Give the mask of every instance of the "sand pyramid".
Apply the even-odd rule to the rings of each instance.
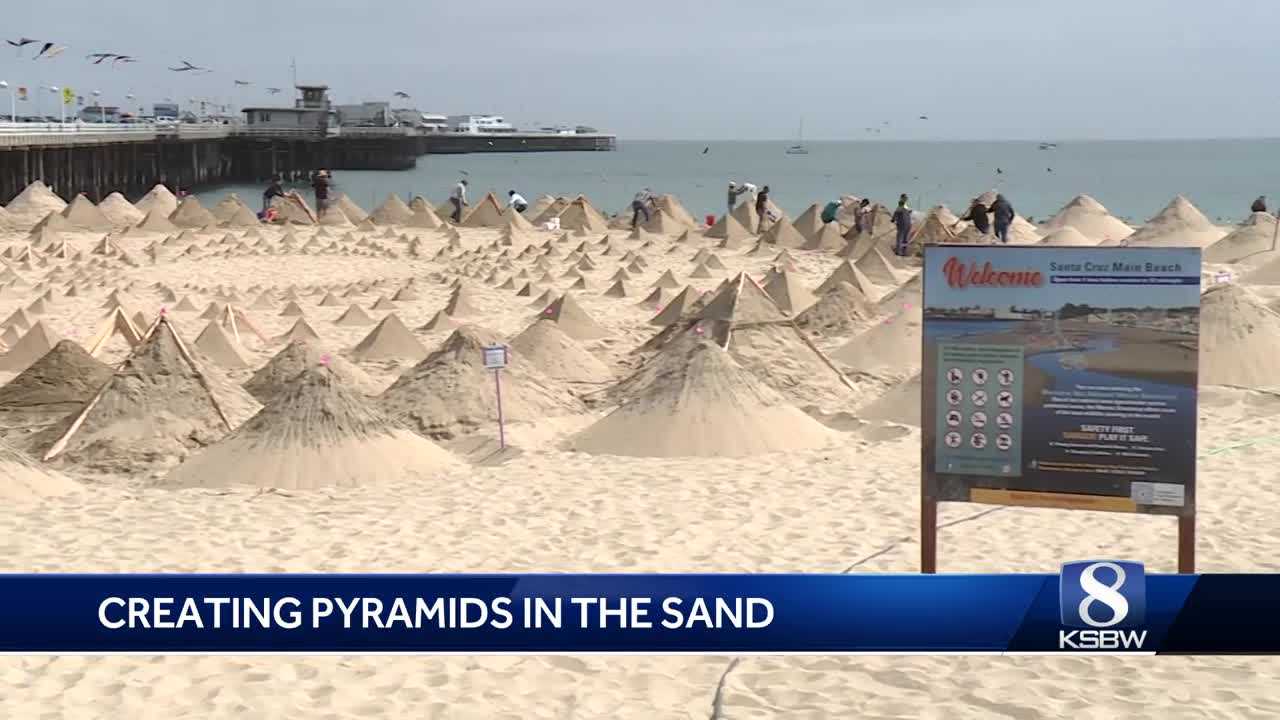
[[[306,369],[324,365],[341,379],[352,390],[365,395],[376,395],[379,390],[378,384],[356,365],[335,354],[324,353],[312,340],[295,339],[274,356],[243,385],[244,389],[260,402],[267,406],[282,391],[288,388],[290,381]]]
[[[692,228],[701,225],[684,206],[676,195],[668,194],[661,194],[656,199],[656,205],[661,211],[672,218],[682,226]]]
[[[444,310],[445,313],[452,317],[460,317],[478,314],[478,310],[475,307],[470,288],[465,284],[459,284],[452,292]]]
[[[340,194],[332,201],[332,205],[341,208],[345,216],[353,223],[359,223],[365,220],[370,214],[353,201],[345,194]]]
[[[838,265],[827,277],[821,285],[817,288],[816,293],[821,296],[841,282],[849,283],[859,290],[862,294],[872,300],[878,299],[882,293],[876,286],[864,273],[846,259]]]
[[[221,222],[219,227],[226,228],[251,228],[261,226],[261,222],[255,213],[246,206],[240,204],[232,215]]]
[[[912,234],[908,244],[907,255],[920,256],[925,245],[951,244],[958,242],[958,237],[940,214],[931,212]],[[894,238],[890,237],[888,247],[881,246],[880,250],[892,253],[892,242]]]
[[[1280,355],[1280,316],[1266,306],[1261,298],[1236,283],[1222,283],[1211,287],[1203,293],[1201,301],[1199,350],[1200,385],[1227,385],[1252,388],[1280,388],[1280,376],[1276,371],[1276,360]],[[1165,361],[1174,362],[1169,356],[1178,349],[1161,346],[1154,349],[1144,365],[1161,362],[1160,354],[1165,354]]]
[[[735,361],[732,354],[704,338],[690,336],[686,342],[679,342],[660,355],[646,371],[645,381],[635,387],[627,402],[570,440],[572,449],[595,454],[655,457],[738,457],[773,452],[790,452],[826,446],[835,440],[835,434],[805,414]]]
[[[722,240],[720,246],[729,249],[740,249],[746,246],[751,239],[751,233],[732,215],[724,215],[710,228],[705,233],[705,237]]]
[[[117,336],[121,336],[130,348],[136,347],[140,342],[145,327],[141,328],[128,316],[123,306],[115,305],[107,315],[100,323],[94,334],[85,346],[85,350],[91,355],[96,356],[106,348],[108,341]]]
[[[666,327],[690,318],[691,312],[701,295],[698,291],[690,286],[686,286],[681,292],[677,294],[650,320],[650,324]]]
[[[810,306],[796,316],[796,325],[813,335],[839,335],[861,330],[875,315],[875,310],[866,296],[854,286],[846,282],[838,282]]]
[[[76,409],[91,397],[113,372],[110,367],[92,357],[78,344],[70,340],[61,340],[51,349],[6,384],[0,387],[0,416],[6,414],[27,416],[60,417]],[[7,420],[0,420],[4,424],[12,425],[17,423]]]
[[[135,204],[136,209],[145,214],[154,213],[161,217],[167,218],[178,208],[178,201],[176,197],[166,186],[157,184]]]
[[[482,351],[484,347],[502,344],[499,335],[483,329],[469,326],[455,330],[440,348],[398,378],[379,398],[379,406],[389,415],[408,424],[419,433],[434,438],[447,438],[496,427],[496,404],[493,373],[483,367]],[[522,364],[518,355],[513,355],[509,364],[502,374],[502,400],[505,419],[510,422],[535,421],[554,416],[581,412],[581,405],[564,390],[553,387],[532,368]]]
[[[10,344],[9,350],[0,357],[0,371],[15,373],[20,373],[27,369],[52,349],[60,340],[59,336],[41,321],[37,321],[14,343]]]
[[[510,229],[514,231],[532,231],[536,228],[522,213],[516,212],[514,208],[509,207],[502,211],[502,227]]]
[[[1094,245],[1105,242],[1117,244],[1132,234],[1133,229],[1110,213],[1101,203],[1087,195],[1078,195],[1056,214],[1043,224],[1044,229],[1052,231],[1071,227],[1090,240]]]
[[[22,225],[30,226],[51,213],[60,213],[66,208],[66,202],[59,197],[46,185],[40,180],[35,180],[27,185],[22,192],[10,201],[6,207],[8,214]]]
[[[136,225],[136,229],[149,232],[173,232],[178,229],[176,225],[169,221],[167,216],[160,214],[159,210],[148,211],[143,220]]]
[[[442,330],[451,330],[456,328],[460,325],[443,311],[439,311],[429,320],[416,330],[427,332],[434,332]]]
[[[354,225],[341,208],[334,205],[330,205],[318,214],[317,223],[324,227],[349,228],[353,227]]]
[[[558,324],[547,319],[540,318],[511,340],[510,348],[519,355],[521,361],[539,370],[547,378],[562,382],[579,384],[596,385],[612,382],[614,378],[608,367],[564,332]]]
[[[643,223],[639,226],[649,233],[661,236],[673,236],[687,229],[687,225],[674,217],[664,209],[660,208],[657,212],[652,214],[648,221]]]
[[[808,238],[802,248],[804,250],[824,252],[837,252],[846,246],[846,241],[840,232],[838,223],[832,222],[823,225]]]
[[[533,216],[532,222],[536,226],[541,226],[551,220],[559,217],[562,212],[568,207],[571,201],[567,198],[560,197],[554,200],[539,213]]]
[[[895,288],[905,280],[898,270],[879,248],[873,247],[854,264],[854,268],[868,280],[877,285],[890,288]]]
[[[1225,236],[1227,232],[1214,225],[1185,196],[1179,195],[1159,213],[1127,238],[1104,241],[1101,245],[1110,246],[1120,245],[1138,247],[1208,247]]]
[[[299,317],[288,331],[278,336],[274,339],[276,343],[283,342],[306,341],[319,340],[319,335],[304,318]]]
[[[334,324],[342,327],[371,325],[375,322],[358,304],[351,304],[341,316],[334,320]]]
[[[856,414],[859,419],[870,421],[884,421],[913,426],[920,426],[922,379],[918,372],[909,378],[894,385],[885,393],[871,402],[858,408]]]
[[[576,340],[582,341],[598,339],[610,335],[609,331],[601,326],[582,309],[571,294],[566,293],[555,300],[541,313],[541,319],[549,320],[557,324],[564,333]]]
[[[608,232],[608,223],[604,216],[588,202],[584,196],[579,195],[564,208],[559,214],[560,226],[565,229],[596,233]]]
[[[462,227],[475,228],[489,228],[500,227],[504,225],[504,219],[502,215],[502,209],[495,196],[491,193],[486,193],[471,209],[461,224]]]
[[[759,233],[759,215],[756,210],[754,201],[739,203],[730,214],[738,223],[750,233]]]
[[[0,505],[10,508],[44,499],[78,492],[83,489],[77,482],[59,472],[41,466],[33,459],[0,440]]]
[[[403,223],[406,227],[422,229],[436,229],[442,227],[444,223],[429,205],[423,203],[423,207],[414,209],[410,217]]]
[[[339,374],[324,366],[312,366],[300,372],[272,398],[272,402],[228,437],[196,454],[170,473],[162,484],[173,487],[218,487],[236,485],[306,490],[324,487],[355,487],[392,482],[428,480],[459,465],[447,452],[392,422],[345,382]]]
[[[824,206],[814,203],[805,210],[792,224],[795,230],[807,240],[811,240],[822,228],[825,225],[821,218]]]
[[[210,211],[218,222],[222,223],[233,217],[236,213],[244,204],[235,193],[231,193],[216,204]]]
[[[175,226],[186,228],[202,228],[217,225],[217,219],[207,210],[203,207],[195,196],[188,196],[181,201],[175,210],[168,218]]]
[[[123,228],[135,225],[143,220],[145,213],[139,210],[118,192],[112,192],[98,204],[98,208],[116,228]]]
[[[1081,233],[1077,228],[1071,225],[1065,225],[1060,228],[1054,229],[1042,238],[1039,244],[1048,246],[1075,247],[1096,246],[1098,242]]]
[[[277,197],[272,205],[278,212],[277,222],[306,226],[316,224],[317,218],[315,213],[304,198],[296,192],[291,191],[282,197]]]
[[[32,233],[46,229],[67,232],[72,232],[81,230],[61,215],[61,211],[51,211],[32,227]]]
[[[808,308],[817,301],[817,297],[803,286],[801,282],[792,274],[785,271],[773,273],[764,287],[765,292],[770,296],[780,309],[789,314],[794,315]]]
[[[380,226],[399,225],[407,224],[413,216],[413,212],[397,194],[390,193],[385,201],[367,216]]]
[[[229,336],[217,321],[210,321],[196,339],[194,345],[208,358],[222,367],[231,370],[249,368],[250,363],[243,349],[233,338]]]
[[[832,357],[853,372],[879,377],[904,377],[919,371],[922,361],[922,335],[923,315],[919,304],[890,317],[870,328],[833,353]]]
[[[104,472],[122,474],[142,472],[182,457],[191,450],[217,441],[259,408],[257,402],[214,370],[203,367],[194,352],[189,350],[163,314],[116,372],[80,410],[32,439],[37,445],[47,449],[43,459],[79,464]]]
[[[689,333],[710,339],[733,353],[736,360],[759,378],[794,401],[818,405],[843,401],[850,396],[853,385],[753,279],[742,273],[726,282],[695,311],[691,307],[689,319],[668,326],[641,347],[640,352],[663,352],[671,342]],[[634,377],[616,387],[613,392],[627,393],[634,390]]]
[[[114,230],[114,224],[98,207],[83,194],[78,194],[68,206],[62,211],[62,215],[73,225],[82,230],[100,231],[104,232]]]
[[[799,249],[805,245],[807,240],[791,223],[779,221],[773,224],[761,235],[761,240],[777,247]]]
[[[427,350],[408,329],[396,314],[392,313],[386,316],[370,333],[355,346],[351,352],[352,357],[361,361],[386,360],[418,362],[429,354]]]
[[[1253,213],[1246,221],[1229,234],[1205,248],[1202,258],[1205,263],[1243,263],[1249,266],[1258,266],[1280,257],[1280,245],[1277,241],[1277,223],[1275,217],[1267,213]]]

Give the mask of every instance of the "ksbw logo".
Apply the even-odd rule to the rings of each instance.
[[[1146,597],[1145,570],[1143,564],[1134,562],[1096,560],[1064,563],[1060,575],[1060,608],[1062,625],[1075,629],[1059,631],[1059,648],[1077,650],[1141,650],[1149,632],[1135,629],[1145,623]]]

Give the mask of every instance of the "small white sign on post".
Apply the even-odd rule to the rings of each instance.
[[[485,369],[501,369],[507,366],[508,359],[507,346],[487,346],[483,348],[483,360]]]
[[[505,434],[500,382],[501,370],[508,365],[508,348],[502,345],[484,346],[482,354],[484,368],[493,370],[495,379],[496,405],[499,435],[500,450],[505,450]]]
[[[1214,274],[1214,284],[1220,284],[1232,282],[1234,275],[1229,271],[1221,271]]]

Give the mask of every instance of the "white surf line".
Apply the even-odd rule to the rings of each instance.
[[[724,720],[724,694],[728,677],[746,657],[736,655],[729,663],[719,678],[712,701],[712,709],[708,720]],[[848,574],[859,567],[900,547],[904,544],[912,541],[914,537],[904,537],[896,540],[868,555],[854,562],[838,574]],[[980,519],[984,517],[1007,509],[1007,506],[995,506],[978,512],[937,525],[937,529],[941,529]],[[858,653],[862,654],[876,654],[874,653]]]

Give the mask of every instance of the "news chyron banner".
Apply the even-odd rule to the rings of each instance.
[[[1148,575],[1139,562],[1096,559],[1063,564],[1059,574],[1007,575],[0,575],[0,654],[203,653],[465,653],[695,653],[699,654],[876,653],[1280,653],[1280,575]]]
[[[942,246],[925,247],[922,401],[924,495],[939,501],[962,501],[1176,515],[1194,514],[1201,250],[1193,248]]]

